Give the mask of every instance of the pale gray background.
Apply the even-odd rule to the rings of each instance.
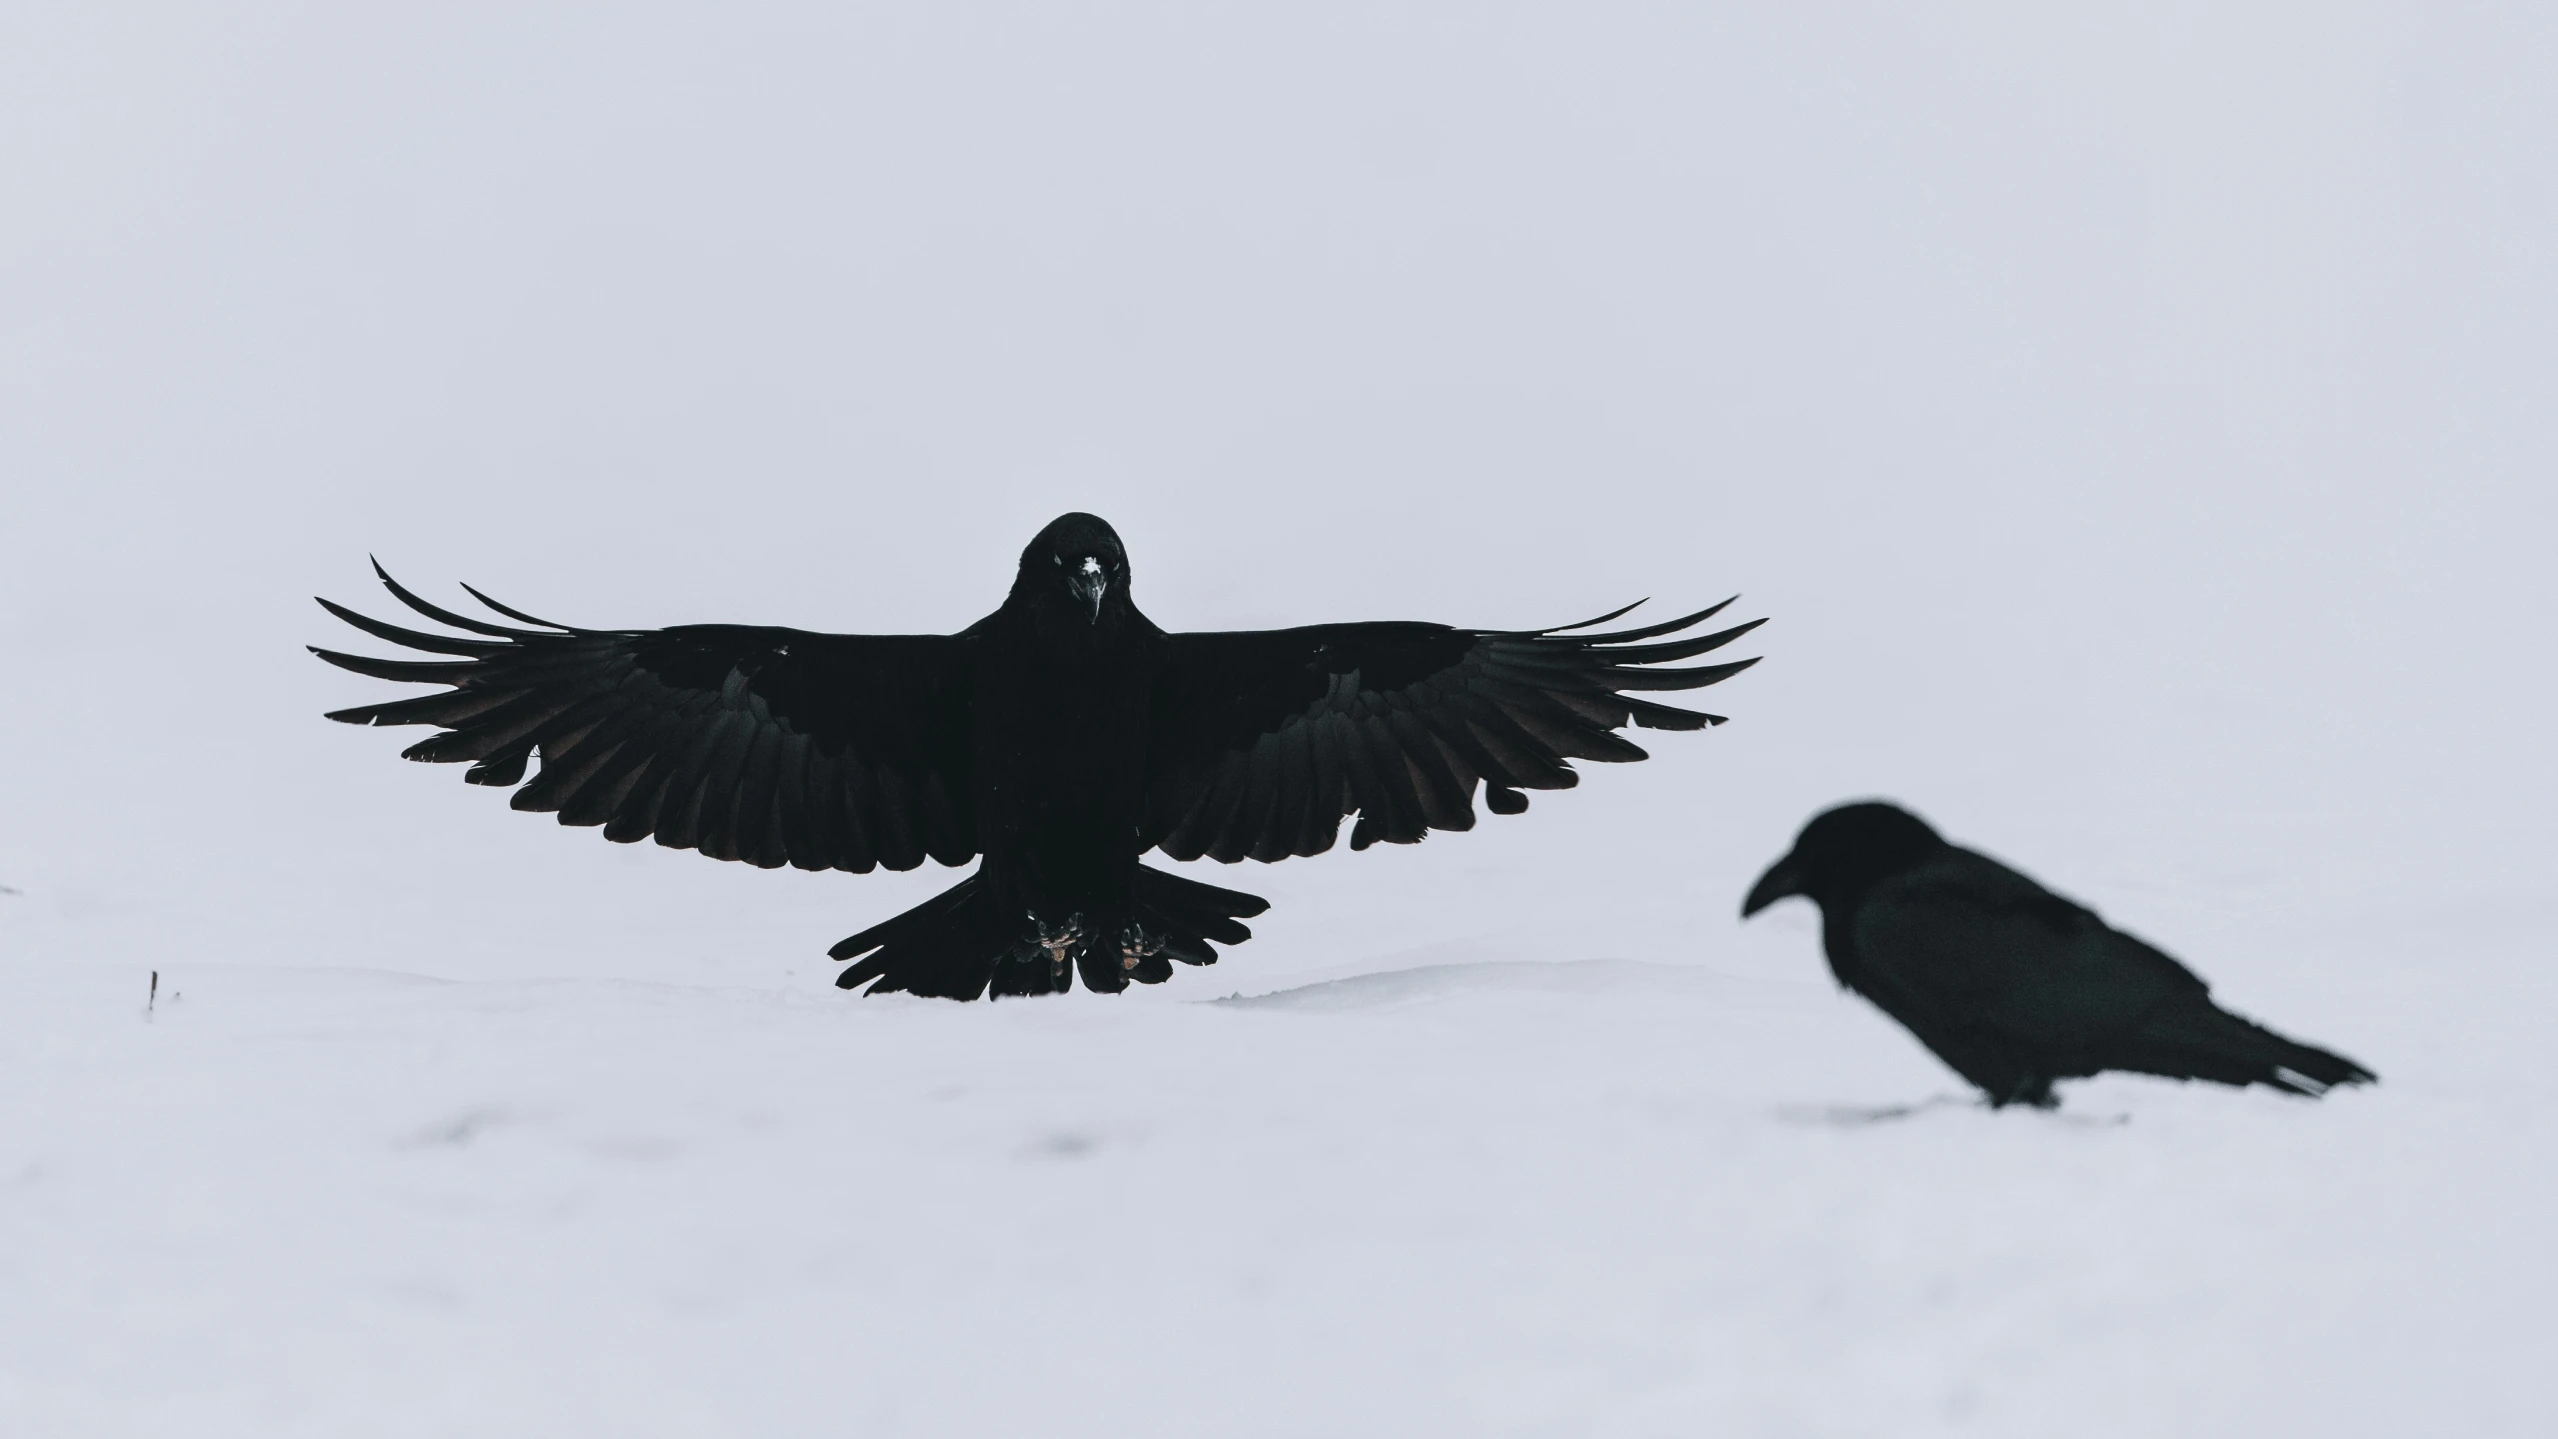
[[[627,972],[796,958],[940,882],[762,876],[554,833],[313,713],[382,692],[301,657],[298,642],[349,638],[304,596],[371,601],[368,550],[432,594],[461,577],[540,614],[609,627],[720,620],[946,631],[994,606],[1027,534],[1064,508],[1103,512],[1131,543],[1140,603],[1171,629],[1401,616],[1489,626],[1560,623],[1644,594],[1768,613],[1765,667],[1713,694],[1737,723],[1472,837],[1250,874],[1283,900],[1248,964],[1500,932],[1563,940],[1560,893],[1609,918],[1576,943],[1643,955],[1717,948],[1747,874],[1821,801],[1885,792],[2084,884],[2218,884],[2373,908],[2492,906],[2553,879],[2543,620],[2552,610],[2549,397],[2558,378],[2551,24],[2529,7],[1956,8],[1422,7],[530,7],[39,7],[18,12],[0,56],[10,198],[4,246],[7,725],[0,874],[27,893],[17,943],[363,959],[438,972]],[[1393,906],[1342,925],[1343,898],[1374,886]]]
[[[365,554],[439,599],[463,578],[533,612],[600,627],[732,620],[875,631],[957,629],[998,603],[1021,543],[1057,511],[1095,509],[1128,539],[1140,604],[1175,630],[1389,617],[1519,627],[1573,620],[1644,594],[1690,608],[1740,590],[1766,664],[1706,696],[1735,721],[1462,837],[1203,875],[1272,897],[1258,939],[1144,1004],[1434,959],[1630,959],[1795,986],[1844,1057],[1907,1043],[1825,993],[1805,914],[1738,927],[1737,896],[1817,806],[1887,793],[2182,951],[2242,1004],[2415,1084],[2475,1095],[2528,1075],[2551,1000],[2542,914],[2558,876],[2551,758],[2551,396],[2558,385],[2558,12],[2530,5],[1831,6],[509,5],[14,5],[0,20],[0,885],[0,964],[133,990],[145,969],[242,963],[382,969],[480,982],[608,976],[836,1001],[823,946],[956,878],[771,874],[555,829],[318,712],[388,693],[300,652],[352,640],[308,595],[382,606]],[[73,1011],[24,1001],[0,1021],[89,1064]],[[1890,1078],[1792,1098],[1886,1101],[1948,1082],[1914,1052]],[[2441,1415],[2416,1388],[2400,1410],[2344,1392],[2338,1416]],[[86,1330],[105,1351],[132,1314],[101,1298]],[[2386,1222],[2456,1228],[2479,1195]],[[1338,1390],[1419,1403],[1389,1373]],[[2476,1273],[2544,1275],[2546,1246]],[[1556,1424],[1605,1412],[1567,1383]],[[2374,1383],[2386,1349],[2330,1357]],[[180,1066],[167,1083],[219,1096],[223,1080]],[[94,1234],[100,1263],[154,1228]]]

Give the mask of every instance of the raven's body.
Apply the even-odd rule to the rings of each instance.
[[[1089,617],[1049,603],[1034,583],[1024,583],[1006,606],[958,637],[968,646],[976,809],[983,862],[974,882],[997,913],[1033,916],[1033,930],[1117,939],[1129,931],[1133,889],[1145,846],[1140,840],[1153,695],[1166,636],[1134,608],[1122,585]],[[1088,987],[1116,990],[1127,982],[1109,966],[1127,964],[1132,946],[1089,947]],[[1050,974],[996,975],[998,993],[1015,977],[1037,987],[1064,988],[1062,969]],[[1143,964],[1143,935],[1134,955]]]
[[[1123,909],[1142,847],[1138,844],[1152,691],[1164,636],[1129,606],[1093,625],[1048,625],[1001,611],[962,637],[970,644],[979,839],[985,858],[980,883],[1031,911],[1101,915]]]
[[[469,762],[472,783],[517,785],[536,751],[542,766],[511,802],[627,842],[642,839],[760,865],[862,871],[984,859],[978,873],[930,901],[834,946],[836,958],[857,960],[838,983],[959,998],[1087,987],[1109,991],[1169,977],[1171,960],[1208,964],[1263,901],[1141,865],[1143,854],[1270,861],[1329,849],[1345,816],[1358,815],[1352,848],[1471,826],[1477,784],[1497,814],[1525,809],[1523,789],[1571,787],[1570,758],[1623,761],[1644,755],[1612,732],[1627,724],[1694,730],[1721,720],[1619,692],[1695,688],[1735,674],[1751,661],[1682,670],[1651,667],[1721,647],[1753,625],[1656,642],[1722,609],[1614,634],[1474,631],[1423,623],[1352,624],[1224,634],[1166,634],[1134,607],[1125,552],[1107,523],[1071,513],[1030,542],[1004,606],[955,636],[864,636],[724,625],[604,632],[550,624],[479,598],[527,629],[458,616],[382,578],[401,602],[470,636],[422,634],[327,606],[368,633],[456,661],[386,661],[320,651],[357,673],[451,686],[441,694],[336,712],[349,723],[437,725],[409,758]]]
[[[2120,1070],[2238,1085],[2256,1083],[2309,1095],[2375,1077],[2349,1060],[2284,1037],[2213,1005],[2205,982],[2167,955],[1994,859],[1947,843],[1922,821],[1892,806],[1868,803],[1840,807],[1813,819],[1789,854],[1770,868],[1744,902],[1745,917],[1788,895],[1812,898],[1822,910],[1824,951],[1838,983],[1870,1000],[1998,1105],[2016,1102],[2048,1106],[2054,1080]]]

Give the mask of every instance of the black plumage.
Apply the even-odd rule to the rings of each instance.
[[[1761,877],[1743,903],[1744,918],[1787,896],[1807,896],[1821,907],[1825,951],[1838,982],[1871,1000],[1996,1104],[2053,1105],[2053,1081],[2117,1070],[2236,1085],[2260,1084],[2310,1096],[2377,1076],[2343,1057],[2287,1038],[2212,1004],[2206,983],[2171,957],[1994,859],[1948,843],[1920,819],[1888,803],[1857,803],[1826,811],[1806,825],[1792,850]]]
[[[1477,786],[1497,815],[1524,811],[1527,791],[1575,785],[1570,760],[1631,761],[1645,754],[1615,732],[1628,725],[1692,731],[1723,719],[1638,697],[1714,684],[1756,661],[1659,669],[1725,646],[1760,622],[1693,634],[1724,605],[1662,623],[1589,634],[1626,611],[1558,629],[1505,633],[1418,623],[1340,624],[1261,632],[1165,634],[1132,604],[1125,549],[1100,518],[1072,513],[1049,524],[1024,551],[1010,596],[993,614],[955,635],[862,636],[731,625],[596,631],[541,620],[469,591],[508,625],[432,605],[380,573],[399,602],[461,634],[428,633],[383,623],[323,600],[331,613],[379,639],[447,659],[390,661],[315,649],[322,659],[370,677],[443,685],[435,694],[333,712],[349,724],[435,726],[405,757],[468,764],[468,782],[516,788],[512,807],[558,814],[560,822],[767,867],[862,871],[984,859],[977,873],[934,899],[835,945],[843,985],[959,998],[1064,990],[1074,972],[1097,991],[1168,978],[1172,960],[1208,964],[1265,901],[1140,865],[1142,854],[1269,861],[1326,851],[1353,814],[1352,849],[1472,827]]]

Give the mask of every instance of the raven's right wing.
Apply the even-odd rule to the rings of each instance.
[[[1565,789],[1578,782],[1568,760],[1636,761],[1646,753],[1615,733],[1627,725],[1693,731],[1723,719],[1624,693],[1692,690],[1717,683],[1755,664],[1755,659],[1689,668],[1662,667],[1720,648],[1756,628],[1760,620],[1705,634],[1680,634],[1722,610],[1728,601],[1695,614],[1613,633],[1585,632],[1626,612],[1555,629],[1514,632],[1466,630],[1425,623],[1351,623],[1268,631],[1172,634],[1155,697],[1142,841],[1175,859],[1270,860],[1321,853],[1334,843],[1342,818],[1357,813],[1351,847],[1419,841],[1427,831],[1470,829],[1477,783],[1498,815],[1526,810],[1525,789]]]
[[[2044,1045],[2082,1045],[2130,1031],[2171,995],[2207,993],[2204,983],[2170,956],[2107,925],[2092,912],[1986,856],[1958,848],[1875,887],[1857,907],[1853,924],[1858,957],[1869,982],[1950,1022]]]
[[[450,686],[437,694],[335,711],[328,718],[361,725],[435,725],[441,732],[403,751],[410,760],[472,763],[466,781],[512,787],[538,748],[540,771],[511,797],[515,809],[558,813],[561,824],[604,827],[605,838],[625,843],[654,835],[659,844],[767,867],[911,870],[926,858],[961,865],[976,854],[971,778],[968,673],[963,640],[950,636],[839,636],[780,628],[714,625],[626,631],[579,629],[536,619],[470,591],[493,610],[537,628],[496,625],[450,612],[413,595],[375,567],[392,594],[417,612],[469,634],[435,635],[388,625],[322,599],[330,613],[378,638],[453,660],[384,660],[314,649],[327,662],[375,678]]]

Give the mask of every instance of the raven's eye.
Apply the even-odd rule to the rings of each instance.
[[[1052,556],[1052,563],[1062,567],[1064,560],[1063,556]]]

